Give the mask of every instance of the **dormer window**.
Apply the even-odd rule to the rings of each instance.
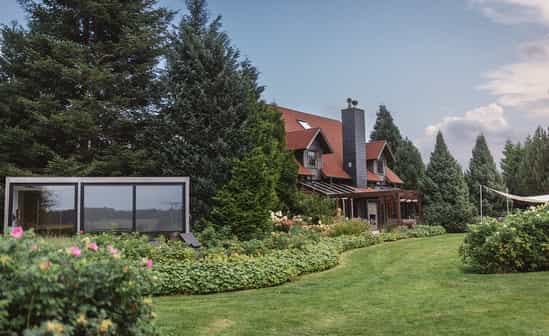
[[[304,164],[306,168],[313,169],[321,169],[322,167],[321,155],[319,152],[307,150],[304,153]]]
[[[305,129],[309,129],[312,128],[308,122],[302,120],[298,120],[298,122],[300,125],[301,126]]]
[[[384,160],[378,160],[377,163],[377,173],[380,175],[384,175],[385,173],[384,165],[385,166]]]

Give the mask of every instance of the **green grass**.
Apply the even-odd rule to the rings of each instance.
[[[446,235],[440,237],[399,241],[353,251],[344,255],[341,266],[325,272],[306,276],[286,285],[272,288],[201,296],[178,296],[155,298],[155,308],[158,315],[157,323],[162,335],[430,335],[549,335],[549,272],[499,275],[480,275],[463,273],[457,251],[464,235]]]

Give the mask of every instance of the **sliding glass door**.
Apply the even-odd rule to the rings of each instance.
[[[19,184],[13,184],[11,191],[11,206],[10,213],[12,226],[21,226],[26,230],[33,229],[36,233],[58,235],[73,234],[76,230],[76,185],[73,184],[61,185]]]

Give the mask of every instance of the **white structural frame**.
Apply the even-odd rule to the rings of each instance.
[[[4,205],[4,234],[8,234],[10,223],[9,215],[10,211],[11,185],[16,184],[39,184],[43,185],[54,184],[76,184],[76,197],[77,201],[76,210],[76,233],[80,232],[82,226],[81,219],[82,209],[81,205],[82,195],[82,185],[87,184],[99,184],[103,185],[114,184],[139,184],[143,185],[168,184],[183,184],[185,189],[184,191],[185,201],[184,228],[187,233],[191,232],[190,229],[190,177],[6,177]]]

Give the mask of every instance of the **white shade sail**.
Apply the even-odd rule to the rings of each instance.
[[[526,203],[535,204],[542,204],[549,203],[549,195],[527,196],[520,196],[507,193],[500,191],[484,186],[485,189],[489,191],[493,192],[507,198]]]

